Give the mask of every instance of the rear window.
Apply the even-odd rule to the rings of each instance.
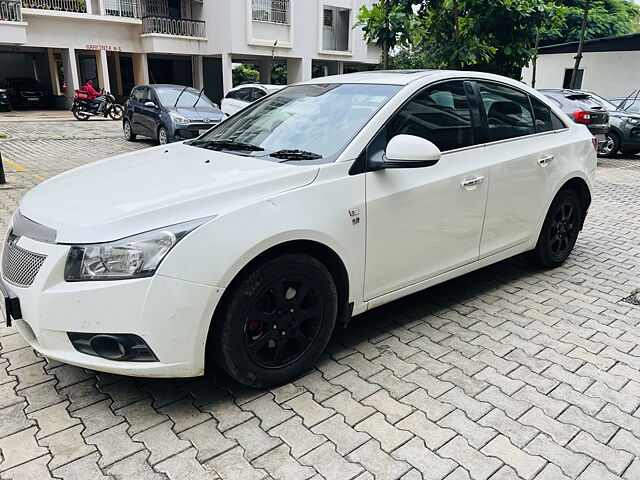
[[[603,105],[595,99],[589,96],[585,95],[571,95],[568,99],[573,101],[586,110],[593,109],[593,108],[600,109],[604,109]]]

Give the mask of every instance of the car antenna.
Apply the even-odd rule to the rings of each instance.
[[[189,86],[185,86],[178,96],[174,105],[174,108],[176,108],[179,101],[179,100],[184,92],[188,87]]]
[[[204,86],[200,91],[200,92],[196,101],[193,105],[192,108],[195,108],[200,99],[202,94],[204,90]]]

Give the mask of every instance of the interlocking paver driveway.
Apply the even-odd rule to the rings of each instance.
[[[0,325],[0,478],[120,479],[369,479],[590,479],[640,479],[640,308],[622,300],[640,286],[640,221],[637,212],[640,195],[640,158],[600,161],[596,197],[574,253],[563,268],[545,271],[531,267],[522,257],[506,261],[381,308],[355,319],[347,329],[338,331],[313,371],[293,383],[270,390],[249,390],[219,374],[194,379],[162,380],[136,379],[87,371],[41,358],[10,328]],[[5,163],[10,185],[0,189],[2,228],[25,190],[55,173],[115,153],[150,145],[124,143],[116,122],[0,124],[0,131],[12,137],[0,142],[0,152],[29,171],[18,172]]]

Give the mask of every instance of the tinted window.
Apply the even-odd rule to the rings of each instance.
[[[267,95],[268,94],[264,91],[260,89],[256,88],[254,88],[253,91],[252,101],[255,101]]]
[[[253,88],[244,87],[246,88],[241,88],[237,90],[230,92],[229,93],[226,98],[238,100],[247,102],[251,102]]]
[[[419,93],[404,106],[390,121],[387,126],[387,141],[397,135],[402,134],[416,135],[431,141],[442,151],[446,151],[473,145],[473,134],[469,104],[462,81],[455,81],[440,84],[429,88]]]
[[[186,88],[161,86],[157,86],[155,89],[155,93],[160,102],[165,106],[174,107],[174,106],[186,108],[195,107],[214,107],[213,103],[202,93],[200,91],[190,87]]]
[[[531,134],[536,132],[531,106],[527,95],[512,88],[497,84],[477,82],[487,118],[490,140],[494,141],[518,137]]]
[[[130,98],[138,102],[142,102],[142,101],[144,94],[144,88],[142,87],[137,87],[132,90]]]
[[[537,99],[530,97],[531,102],[533,109],[535,124],[535,128],[537,133],[552,131],[554,130],[552,118],[552,113],[548,107]]]

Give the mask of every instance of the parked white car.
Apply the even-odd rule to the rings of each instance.
[[[230,116],[236,113],[250,104],[269,94],[273,93],[285,87],[280,85],[256,84],[242,84],[230,90],[221,102],[221,110],[226,116]]]
[[[528,250],[543,267],[557,267],[569,256],[588,211],[597,161],[593,138],[585,126],[572,123],[542,95],[516,81],[490,74],[446,71],[393,72],[374,72],[328,77],[291,86],[233,116],[195,140],[130,153],[77,168],[40,184],[24,196],[13,218],[2,259],[2,284],[8,317],[32,347],[50,358],[95,370],[136,376],[186,377],[204,374],[206,358],[214,361],[241,382],[253,386],[273,385],[305,373],[325,348],[334,327],[367,310]]]

